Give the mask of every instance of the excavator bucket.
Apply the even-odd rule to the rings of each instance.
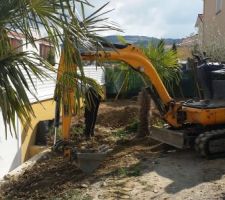
[[[97,169],[106,156],[106,155],[112,150],[107,147],[109,146],[103,145],[100,147],[99,147],[98,151],[93,151],[92,149],[81,151],[83,152],[77,152],[75,156],[76,156],[76,161],[75,161],[78,168],[82,170],[83,172],[88,174],[92,173],[95,169]]]

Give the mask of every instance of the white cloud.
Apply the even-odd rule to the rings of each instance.
[[[202,12],[202,0],[111,0],[110,3],[106,9],[115,9],[110,13],[108,15],[110,20],[119,24],[124,31],[124,35],[142,35],[159,37],[165,37],[178,38],[186,36],[195,31],[194,27],[195,21],[197,17],[197,14]],[[107,0],[101,0],[103,1],[95,0],[89,1],[97,8],[107,2]],[[113,32],[108,32],[103,34],[105,35],[113,34]]]

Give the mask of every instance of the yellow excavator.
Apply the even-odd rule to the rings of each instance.
[[[84,52],[80,54],[83,61],[99,61],[103,62],[116,61],[122,61],[135,70],[145,75],[149,80],[149,85],[147,88],[162,118],[168,125],[163,128],[152,127],[151,132],[151,137],[157,140],[181,149],[195,147],[196,151],[202,156],[209,158],[220,157],[225,155],[225,101],[209,100],[204,100],[196,101],[192,100],[184,101],[175,101],[169,94],[158,74],[151,62],[138,47],[130,44],[125,45],[117,44],[110,45],[108,44],[103,44],[105,49],[103,51],[93,52]],[[68,112],[68,108],[63,105],[62,108],[62,127],[63,141],[68,141],[70,138],[69,128],[70,129],[73,112]],[[58,71],[58,80],[65,71],[65,64],[63,54],[62,54]],[[71,150],[65,148],[64,153],[65,156],[71,156]],[[70,93],[71,102],[74,101],[73,89]],[[74,66],[74,71],[76,70],[76,66]]]

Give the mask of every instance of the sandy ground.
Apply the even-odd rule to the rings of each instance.
[[[219,199],[225,199],[225,159],[212,160],[210,161],[199,158],[193,151],[173,151],[168,153],[164,153],[153,159],[148,157],[137,164],[141,170],[139,176],[135,177],[113,177],[106,179],[103,183],[99,182],[91,185],[91,189],[88,189],[87,193],[95,199],[132,199],[137,200],[160,199],[199,200],[206,199],[210,200]]]
[[[113,150],[102,163],[96,171],[90,175],[85,174],[72,163],[65,159],[59,154],[51,153],[18,178],[8,177],[7,184],[1,186],[0,195],[0,199],[53,199],[51,200],[71,199],[75,200],[120,199],[146,200],[151,199],[181,199],[204,200],[225,199],[225,159],[207,160],[200,158],[194,151],[190,150],[181,151],[159,143],[147,137],[142,139],[135,138],[135,133],[127,135],[123,137],[113,134],[117,130],[136,120],[138,112],[137,102],[123,101],[118,103],[103,103],[100,109],[95,139],[89,143],[96,145],[105,144],[109,145]]]

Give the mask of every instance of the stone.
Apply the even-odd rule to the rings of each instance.
[[[81,184],[81,187],[84,188],[88,188],[88,185],[86,184]]]

